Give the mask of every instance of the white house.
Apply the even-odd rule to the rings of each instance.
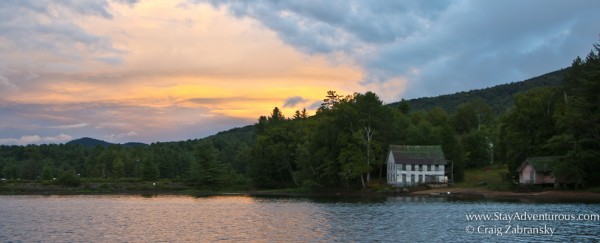
[[[394,145],[390,145],[387,162],[387,183],[396,186],[414,186],[422,184],[426,184],[447,183],[447,179],[445,172],[447,161],[444,156],[441,146],[416,146]]]

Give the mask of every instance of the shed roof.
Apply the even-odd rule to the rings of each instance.
[[[528,158],[521,164],[517,170],[519,172],[523,170],[527,164],[529,164],[533,167],[535,171],[540,172],[552,172],[555,164],[563,157],[557,156],[545,156],[543,157],[532,157]]]
[[[390,145],[390,152],[396,164],[418,164],[445,165],[447,162],[444,156],[441,146],[437,145],[433,146],[420,146],[398,145]]]

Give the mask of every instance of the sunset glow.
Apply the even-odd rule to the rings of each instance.
[[[454,29],[444,19],[469,13],[465,2],[435,6],[405,3],[406,8],[391,4],[390,8],[406,12],[390,13],[387,22],[380,22],[377,6],[357,6],[367,3],[351,2],[346,5],[336,5],[339,9],[312,3],[243,3],[224,1],[108,1],[100,0],[77,3],[46,1],[5,2],[0,4],[2,19],[0,42],[0,144],[58,143],[85,136],[116,142],[140,141],[147,142],[201,138],[223,130],[255,123],[259,116],[268,114],[277,106],[288,116],[305,107],[312,115],[329,89],[341,94],[374,91],[386,102],[393,102],[405,97],[411,98],[485,87],[495,82],[516,81],[566,66],[579,49],[562,52],[553,57],[543,57],[544,61],[555,60],[549,65],[521,70],[518,64],[510,64],[503,76],[478,76],[483,70],[471,61],[455,66],[464,57],[479,55],[483,51],[467,46],[443,47],[439,42],[456,43],[477,39],[464,35],[460,41],[445,31]],[[534,63],[535,53],[551,48],[547,46],[558,42],[543,42],[549,40],[570,40],[564,29],[556,28],[538,35],[539,39],[531,39],[527,33],[543,28],[531,25],[531,29],[515,29],[515,40],[495,52],[529,50],[523,62]],[[490,55],[483,53],[477,60],[486,64]],[[574,17],[566,14],[556,17],[558,21]],[[494,11],[488,7],[475,4],[484,11]],[[459,74],[447,75],[451,70],[461,69]],[[500,53],[496,62],[505,61]],[[483,28],[486,22],[471,28]],[[573,4],[573,9],[582,9],[580,5]],[[588,18],[587,11],[579,15]]]

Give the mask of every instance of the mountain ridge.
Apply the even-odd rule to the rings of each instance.
[[[486,102],[497,113],[503,112],[511,108],[514,100],[514,95],[535,88],[545,86],[556,86],[560,85],[566,72],[570,68],[564,68],[521,81],[506,83],[486,88],[441,95],[433,97],[424,97],[406,100],[409,104],[411,111],[429,110],[435,107],[441,107],[449,113],[454,113],[460,104],[480,98]],[[390,106],[397,106],[403,101],[398,101],[387,104]]]
[[[122,147],[130,147],[143,146],[147,146],[148,144],[137,142],[129,142],[122,144],[111,143],[106,141],[88,137],[83,137],[81,138],[72,140],[66,143],[68,145],[81,145],[85,147],[91,148],[95,147],[99,145],[105,148],[106,148],[112,145],[118,145]]]

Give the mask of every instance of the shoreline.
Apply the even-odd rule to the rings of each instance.
[[[483,188],[471,188],[453,187],[437,188],[400,193],[392,191],[352,190],[335,189],[323,191],[303,191],[291,189],[271,190],[201,190],[178,183],[164,183],[160,186],[140,186],[140,183],[115,183],[109,187],[103,187],[98,185],[82,187],[69,187],[31,183],[0,185],[0,196],[23,195],[138,195],[146,196],[159,195],[186,195],[198,197],[215,196],[241,196],[264,197],[294,197],[317,198],[340,198],[413,197],[443,197],[452,200],[493,200],[554,202],[583,202],[600,203],[600,192],[549,190],[538,192],[527,192],[495,191]]]
[[[495,191],[487,189],[473,188],[436,188],[427,190],[412,192],[409,194],[420,196],[439,196],[463,199],[477,199],[504,200],[529,201],[545,201],[549,202],[556,201],[560,202],[565,201],[565,202],[572,201],[577,202],[581,201],[586,202],[600,202],[600,194],[586,191],[574,191],[552,190],[537,192],[523,192],[501,191]]]

